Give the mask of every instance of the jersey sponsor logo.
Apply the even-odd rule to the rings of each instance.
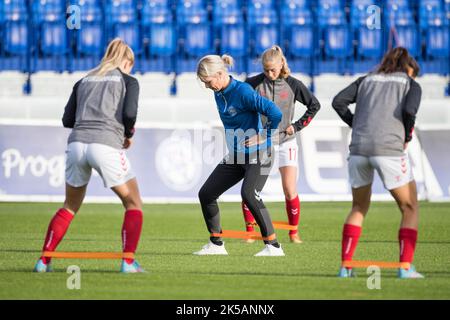
[[[404,85],[406,85],[408,81],[406,78],[398,76],[394,76],[376,75],[371,75],[373,76],[369,76],[365,79],[368,81],[377,82],[395,82],[400,83]]]
[[[112,76],[88,76],[84,78],[83,77],[82,83],[89,82],[106,82],[110,81],[115,82],[120,82],[121,78],[120,76],[114,75]]]

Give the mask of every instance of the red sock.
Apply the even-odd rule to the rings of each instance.
[[[61,207],[56,213],[50,222],[47,232],[44,244],[42,251],[54,251],[64,236],[74,216],[67,210]],[[41,257],[41,258],[45,264],[49,263],[51,260],[51,258],[45,257]]]
[[[246,225],[246,231],[249,232],[253,232],[254,230],[254,225],[256,225],[256,223],[254,218],[251,212],[244,202],[242,202],[242,207],[244,218]]]
[[[300,217],[300,203],[298,195],[293,199],[291,200],[285,199],[286,205],[286,209],[288,217],[289,224],[291,225],[298,226]],[[297,234],[298,230],[289,230],[289,235]]]
[[[122,238],[123,252],[130,252],[135,253],[141,233],[143,220],[143,215],[141,210],[126,210],[124,220],[122,228]],[[134,259],[125,259],[126,262],[130,264],[130,263],[134,262]]]
[[[342,261],[351,261],[357,245],[359,238],[360,237],[362,228],[358,226],[349,224],[345,224],[343,229],[342,242]]]
[[[398,236],[400,247],[400,262],[407,262],[412,263],[417,239],[417,234],[418,234],[417,230],[408,228],[400,228]]]

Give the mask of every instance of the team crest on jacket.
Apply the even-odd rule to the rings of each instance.
[[[279,95],[281,100],[285,100],[288,99],[289,95],[289,92],[286,90],[282,90],[284,91],[281,91]]]
[[[227,108],[227,111],[230,116],[234,117],[237,113],[237,111],[235,107],[231,106]]]

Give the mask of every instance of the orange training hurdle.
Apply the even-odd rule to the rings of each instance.
[[[291,225],[287,222],[281,221],[273,221],[273,225],[274,229],[292,230],[297,230],[298,228],[298,226]]]
[[[51,258],[72,259],[134,259],[134,253],[130,252],[58,252],[44,251],[42,256]]]
[[[343,267],[352,268],[367,268],[371,266],[376,266],[380,268],[393,269],[401,268],[408,269],[410,268],[410,263],[406,262],[397,262],[375,261],[344,261],[342,265]]]

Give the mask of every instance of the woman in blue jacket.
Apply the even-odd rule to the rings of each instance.
[[[254,256],[284,256],[284,252],[277,240],[269,213],[260,197],[260,193],[266,181],[270,171],[271,159],[271,137],[282,118],[282,114],[278,107],[271,101],[259,95],[249,84],[236,80],[228,74],[228,67],[233,66],[233,58],[228,56],[207,55],[198,62],[197,75],[206,87],[214,91],[214,95],[220,117],[224,125],[226,141],[229,153],[215,169],[199,191],[199,197],[204,217],[210,236],[210,241],[199,251],[193,253],[197,255],[224,255],[228,254],[222,241],[219,209],[217,204],[217,200],[219,196],[243,179],[241,195],[260,227],[262,237],[266,247]],[[260,114],[265,115],[267,119],[266,127],[262,128]]]

